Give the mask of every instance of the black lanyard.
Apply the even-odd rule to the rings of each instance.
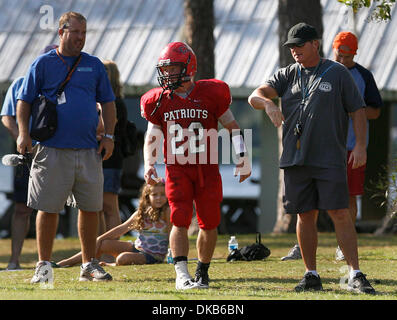
[[[298,68],[298,75],[300,79],[301,85],[301,90],[302,98],[301,102],[299,106],[299,115],[298,122],[301,126],[302,124],[302,118],[303,110],[306,104],[307,99],[310,95],[312,91],[312,89],[315,85],[317,79],[321,79],[334,65],[335,64],[332,64],[326,69],[317,77],[317,72],[318,74],[319,69],[323,62],[323,59],[320,58],[320,60],[313,73],[313,75],[309,76],[309,79],[304,83],[302,74],[301,69],[301,67]]]
[[[303,111],[306,105],[306,100],[310,95],[315,84],[317,79],[321,79],[334,65],[333,63],[317,77],[317,74],[324,60],[320,58],[320,60],[313,73],[307,80],[304,84],[301,67],[298,68],[298,75],[300,79],[301,87],[302,100],[299,106],[299,114],[297,122],[294,129],[294,135],[298,136],[297,149],[300,149],[300,142],[299,138],[303,131],[303,126],[302,119]]]
[[[306,83],[304,83],[302,74],[301,67],[298,68],[298,74],[300,78],[302,99],[301,104],[305,104],[307,98],[310,94],[310,92],[314,85],[315,81],[317,78],[317,73],[322,63],[322,59],[321,58],[315,69],[312,75],[308,77]],[[328,69],[322,74],[321,74],[319,78],[321,78]]]

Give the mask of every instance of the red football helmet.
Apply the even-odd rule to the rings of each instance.
[[[163,49],[158,60],[158,64],[156,66],[158,72],[158,76],[157,78],[160,85],[163,89],[175,90],[177,88],[181,86],[183,82],[189,81],[195,75],[197,68],[197,60],[195,55],[192,49],[186,44],[182,42],[171,42]],[[174,65],[181,65],[181,70],[179,74],[173,74],[165,75],[163,72],[162,67],[169,66]]]

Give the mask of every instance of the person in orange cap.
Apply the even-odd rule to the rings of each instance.
[[[366,115],[368,120],[373,120],[379,117],[383,103],[380,94],[373,76],[370,71],[354,61],[358,48],[358,41],[356,36],[350,32],[343,31],[337,34],[334,39],[333,44],[334,59],[348,68],[366,104]],[[357,196],[364,194],[364,186],[366,165],[353,169],[351,161],[347,164],[347,173],[349,193],[349,211],[354,224],[357,216]],[[347,158],[348,160],[355,145],[356,141],[351,118],[349,122],[347,144],[348,151]],[[336,253],[336,260],[344,260],[344,255],[338,246]],[[367,147],[368,145],[368,124],[367,126]]]

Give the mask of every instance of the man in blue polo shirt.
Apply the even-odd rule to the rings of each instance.
[[[69,194],[73,193],[79,209],[78,228],[81,245],[83,263],[81,267],[80,281],[92,280],[97,281],[112,280],[111,276],[101,268],[95,258],[97,229],[97,212],[102,209],[103,184],[102,161],[110,157],[114,148],[113,135],[116,119],[114,102],[115,98],[104,67],[99,59],[81,51],[84,47],[86,35],[86,18],[77,12],[67,12],[60,17],[58,33],[60,42],[59,48],[37,58],[32,64],[24,79],[23,85],[18,97],[17,116],[20,131],[17,141],[17,151],[23,154],[32,151],[31,138],[29,134],[29,119],[31,112],[31,104],[38,95],[44,95],[50,100],[57,102],[58,126],[55,135],[49,139],[40,143],[34,156],[29,183],[28,206],[38,210],[36,229],[39,261],[36,266],[36,271],[31,281],[33,283],[43,282],[52,280],[52,271],[50,261],[59,213],[62,209]],[[98,146],[96,131],[99,119],[96,107],[96,101],[102,104],[105,133]],[[56,92],[76,60],[81,54],[81,59],[60,97],[56,98]]]

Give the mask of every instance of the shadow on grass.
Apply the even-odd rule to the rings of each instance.
[[[59,261],[66,258],[70,257],[78,252],[78,250],[74,249],[69,249],[65,250],[57,250],[53,252],[52,256],[52,260],[55,261]],[[35,264],[37,261],[38,257],[37,252],[33,252],[35,253],[22,253],[19,260],[20,260],[20,264]],[[11,253],[11,251],[9,255],[0,255],[0,263],[5,263],[7,264],[10,258]]]
[[[292,278],[264,277],[248,277],[246,278],[230,278],[226,279],[216,278],[211,279],[210,284],[210,289],[220,289],[231,290],[235,286],[241,288],[240,286],[245,287],[249,290],[274,290],[274,288],[269,288],[264,286],[271,284],[274,285],[278,285],[288,291],[294,291],[294,287],[298,284],[301,279],[300,277]],[[324,288],[324,292],[334,291],[336,293],[346,293],[346,290],[340,289],[335,290],[326,288],[328,286],[339,286],[340,278],[326,278],[321,278]],[[388,286],[392,287],[397,286],[397,280],[393,279],[369,279],[374,288],[378,286]],[[159,280],[173,285],[175,281],[175,278],[167,278],[155,277],[157,278],[145,279],[144,281],[148,283],[158,283]],[[140,282],[142,279],[123,278],[118,281],[129,283]],[[380,292],[376,292],[379,294],[384,294]]]

